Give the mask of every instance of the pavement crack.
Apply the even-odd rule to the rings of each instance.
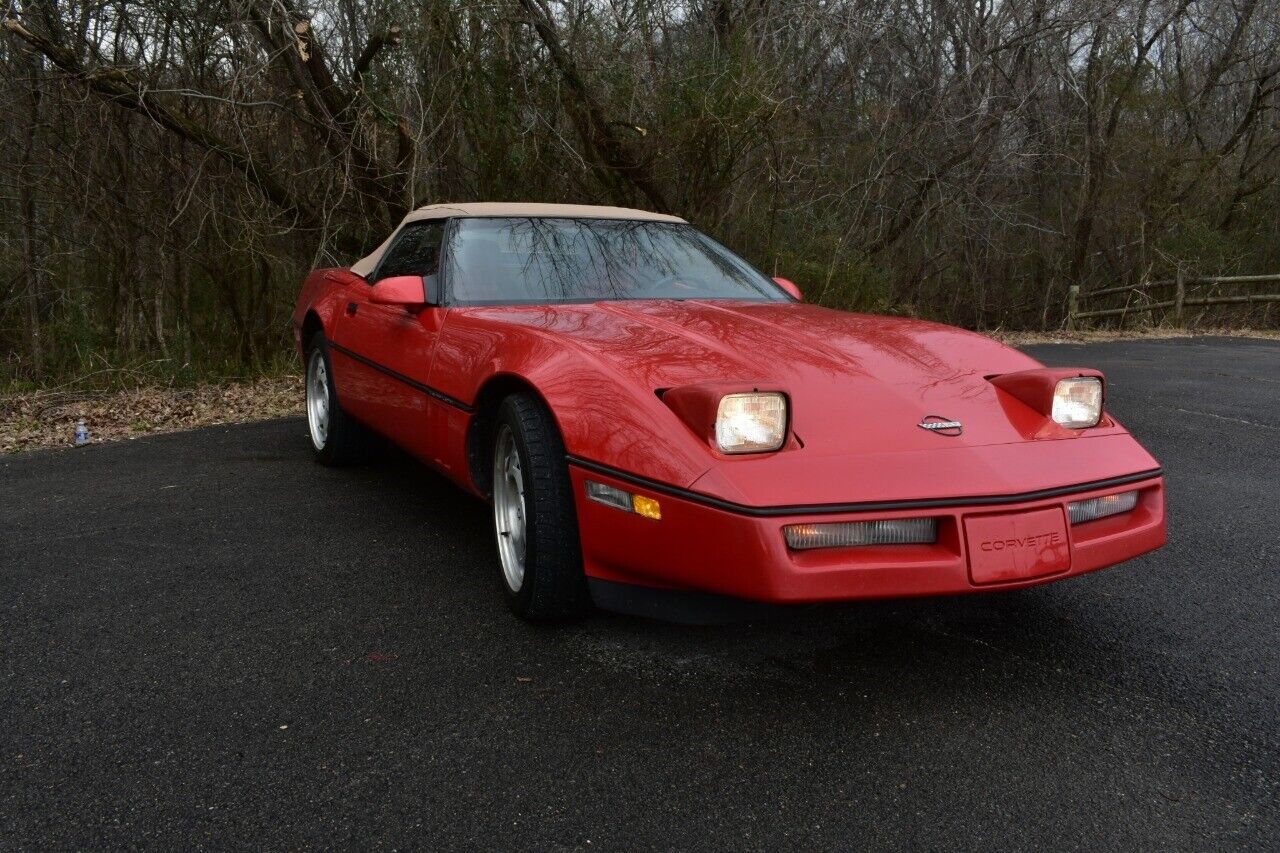
[[[1231,422],[1254,427],[1272,430],[1280,430],[1280,426],[1265,424],[1234,417],[1216,414],[1216,413],[1188,409],[1179,407],[1174,407],[1175,411]]]

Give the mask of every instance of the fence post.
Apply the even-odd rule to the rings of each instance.
[[[1079,304],[1079,297],[1080,289],[1078,285],[1070,285],[1068,295],[1068,305],[1066,323],[1067,330],[1074,330],[1075,324],[1075,317],[1078,312]]]
[[[1185,295],[1185,281],[1183,269],[1180,264],[1176,271],[1176,283],[1174,313],[1176,325],[1180,328],[1183,327],[1183,318]]]

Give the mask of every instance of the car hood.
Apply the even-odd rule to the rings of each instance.
[[[651,392],[704,382],[730,382],[785,391],[790,396],[793,430],[808,455],[947,449],[1027,440],[1026,408],[992,386],[987,376],[1041,366],[1038,362],[985,336],[919,320],[855,314],[795,303],[654,300],[503,309],[507,321],[538,327],[577,347],[608,366],[621,380]],[[941,435],[918,427],[928,415],[963,423],[961,435]]]

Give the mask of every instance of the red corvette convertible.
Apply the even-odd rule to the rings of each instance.
[[[1165,540],[1163,481],[1158,463],[1104,410],[1105,382],[1095,369],[1051,369],[985,336],[919,320],[851,314],[805,305],[793,283],[767,277],[677,217],[606,207],[488,203],[429,206],[412,212],[378,250],[348,268],[315,270],[302,287],[293,319],[306,370],[307,414],[315,457],[330,466],[357,459],[372,430],[397,444],[491,504],[501,581],[512,610],[529,619],[560,617],[597,607],[681,618],[727,602],[792,603],[1011,589],[1083,574],[1158,548]]]

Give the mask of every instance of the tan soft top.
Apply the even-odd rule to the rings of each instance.
[[[679,217],[634,209],[616,207],[562,204],[487,202],[437,204],[421,207],[407,214],[395,231],[370,254],[351,266],[352,271],[361,276],[370,275],[398,232],[406,224],[417,221],[453,217],[547,217],[570,218],[598,218],[671,222],[685,222]]]

